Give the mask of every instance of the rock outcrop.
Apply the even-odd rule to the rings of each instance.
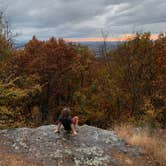
[[[42,126],[38,128],[33,129],[27,128],[22,128],[6,130],[0,130],[0,148],[4,148],[8,149],[8,152],[14,154],[20,154],[24,156],[27,160],[31,161],[35,161],[37,165],[50,166],[109,166],[120,165],[120,163],[114,155],[115,152],[123,153],[129,156],[138,158],[141,156],[141,152],[139,148],[132,146],[128,145],[122,140],[115,135],[113,131],[109,131],[85,125],[78,128],[78,135],[74,137],[67,133],[62,129],[60,133],[54,133],[53,131],[56,125],[50,125],[48,126]],[[4,160],[1,157],[0,160]]]

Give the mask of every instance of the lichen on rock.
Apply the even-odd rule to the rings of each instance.
[[[47,126],[42,126],[38,128],[32,129],[26,128],[22,128],[6,130],[0,130],[0,147],[3,146],[7,147],[12,153],[23,154],[29,159],[36,160],[40,164],[46,166],[61,166],[59,165],[66,166],[103,166],[118,165],[118,161],[112,156],[112,151],[120,151],[131,154],[135,155],[139,155],[141,152],[137,147],[127,146],[124,141],[119,138],[115,135],[113,131],[102,130],[98,128],[85,125],[78,128],[79,132],[77,136],[74,137],[68,134],[67,135],[63,129],[59,134],[53,132],[55,125],[49,125]]]

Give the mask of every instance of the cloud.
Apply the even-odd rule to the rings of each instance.
[[[32,37],[32,35],[36,35],[40,38],[45,39],[49,38],[51,36],[71,38],[79,38],[96,37],[100,37],[100,30],[105,29],[110,32],[110,35],[114,34],[114,36],[126,33],[132,33],[132,31],[143,29],[143,30],[152,31],[152,33],[158,33],[165,30],[166,20],[166,0],[144,0],[146,1],[138,0],[46,0],[25,0],[27,1],[19,0],[0,0],[0,9],[6,9],[6,14],[10,21],[15,31],[22,32],[18,39],[28,39]]]

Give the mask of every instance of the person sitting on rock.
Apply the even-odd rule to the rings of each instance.
[[[78,124],[78,117],[76,116],[75,115],[72,119],[71,115],[71,111],[70,108],[64,108],[61,112],[61,113],[58,119],[58,124],[56,130],[55,128],[55,133],[59,132],[61,126],[62,124],[65,130],[70,132],[71,130],[73,135],[77,135],[76,127]]]

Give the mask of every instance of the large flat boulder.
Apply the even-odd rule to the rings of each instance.
[[[67,133],[62,129],[60,133],[54,133],[53,131],[56,126],[54,125],[47,126],[42,126],[38,128],[33,129],[27,128],[21,128],[6,130],[0,130],[0,148],[7,148],[8,154],[23,155],[27,161],[36,161],[37,165],[50,166],[108,166],[121,165],[117,158],[116,159],[114,153],[123,153],[129,156],[133,157],[140,157],[141,155],[140,148],[128,145],[122,140],[116,136],[116,135],[113,131],[109,131],[85,125],[78,128],[79,131],[77,136],[73,136]]]

